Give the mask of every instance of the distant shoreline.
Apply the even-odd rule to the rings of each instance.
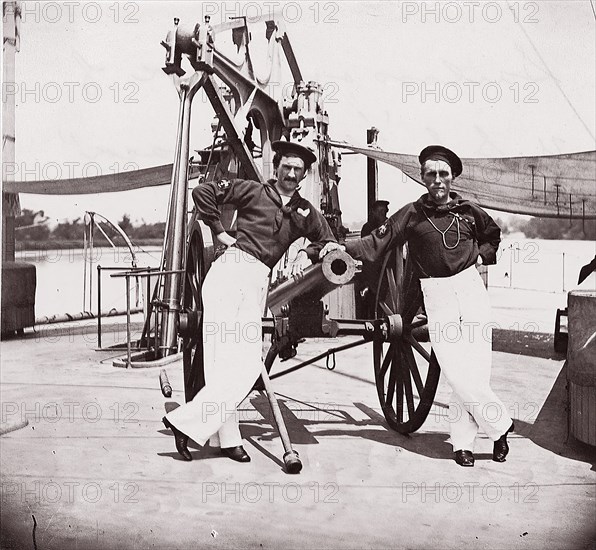
[[[84,246],[83,240],[55,240],[51,239],[43,241],[16,241],[15,246],[15,252],[28,251],[63,250],[78,249],[83,250]],[[133,249],[137,249],[141,247],[153,246],[162,247],[164,239],[154,238],[134,240]],[[94,248],[112,248],[106,241],[94,242]],[[119,244],[117,248],[126,248],[125,245]]]

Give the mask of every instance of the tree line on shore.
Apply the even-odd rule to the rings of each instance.
[[[522,232],[526,238],[537,239],[549,239],[596,240],[596,220],[570,220],[562,218],[532,218],[513,217],[508,220],[495,218],[496,223],[500,226],[504,235],[515,232]],[[52,227],[47,223],[49,220],[42,211],[35,212],[24,208],[21,215],[15,221],[15,233],[17,243],[44,243],[48,241],[57,242],[84,242],[85,228],[82,218],[64,221]],[[162,244],[165,228],[165,222],[147,223],[143,220],[140,224],[133,224],[129,215],[124,214],[118,224],[134,244]],[[112,241],[117,245],[124,245],[122,238],[114,229],[104,224],[102,228]],[[94,232],[94,246],[106,246],[110,244],[100,230]],[[358,232],[360,227],[354,227]]]
[[[15,242],[25,245],[29,243],[45,243],[49,241],[53,243],[84,243],[86,229],[83,219],[79,217],[73,220],[65,220],[52,227],[47,223],[49,220],[42,211],[35,212],[31,210],[23,209],[21,215],[15,221]],[[133,244],[150,244],[161,245],[165,230],[165,222],[147,223],[143,220],[141,224],[133,224],[128,214],[124,214],[117,224],[125,233]],[[103,231],[115,245],[120,246],[125,244],[120,234],[106,223],[101,225]],[[111,246],[102,232],[96,229],[93,233],[94,246]]]
[[[571,220],[564,218],[548,218],[530,217],[529,219],[520,217],[514,217],[509,220],[503,220],[499,218],[494,218],[504,235],[516,232],[522,232],[527,239],[568,240],[596,240],[596,220],[585,220],[577,219]]]

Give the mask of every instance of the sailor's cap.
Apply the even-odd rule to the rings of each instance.
[[[461,159],[451,150],[441,145],[431,145],[420,151],[419,160],[422,167],[427,160],[440,160],[444,161],[450,165],[452,171],[453,177],[457,177],[462,173],[463,167]]]
[[[317,158],[313,151],[297,143],[280,140],[272,143],[271,146],[274,151],[282,155],[291,155],[300,157],[304,162],[307,169],[311,164],[315,162]]]

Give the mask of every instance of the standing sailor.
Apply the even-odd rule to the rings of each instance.
[[[432,346],[442,371],[453,390],[449,413],[450,429],[455,461],[462,466],[474,466],[473,445],[479,427],[494,441],[493,461],[504,462],[509,450],[507,436],[514,426],[505,406],[490,388],[492,349],[490,334],[490,306],[487,292],[476,268],[477,264],[494,264],[500,240],[500,229],[488,214],[477,205],[450,191],[453,179],[461,174],[463,167],[458,156],[445,147],[434,145],[425,148],[419,155],[422,180],[429,192],[413,203],[407,204],[368,237],[346,243],[345,250],[356,259],[376,261],[390,250],[408,243],[408,252],[421,287]],[[333,243],[324,247],[320,257],[340,245]]]
[[[220,447],[223,455],[240,462],[249,462],[250,458],[243,447],[237,419],[237,408],[251,390],[262,370],[262,320],[268,288],[270,272],[293,242],[303,236],[312,242],[300,253],[315,263],[324,244],[336,241],[325,219],[297,190],[316,157],[312,151],[294,142],[277,141],[271,145],[275,153],[273,160],[276,178],[265,184],[249,180],[236,180],[204,183],[194,189],[192,195],[200,217],[227,249],[210,267],[202,287],[204,309],[203,327],[205,387],[189,402],[168,413],[162,421],[174,432],[177,450],[185,460],[193,460],[186,444],[189,437],[201,445],[209,439],[212,446]],[[223,204],[233,204],[237,210],[237,226],[236,239],[225,232],[218,207]]]

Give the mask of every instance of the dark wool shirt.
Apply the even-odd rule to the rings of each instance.
[[[236,247],[250,254],[272,269],[292,243],[299,238],[305,237],[312,242],[305,250],[310,260],[314,262],[318,261],[318,253],[326,242],[336,240],[324,216],[296,191],[285,206],[276,188],[270,182],[263,184],[257,181],[236,179],[216,182],[206,182],[194,188],[192,195],[200,217],[216,235],[224,231],[220,218],[218,205],[227,204],[235,205],[237,212]]]
[[[390,217],[388,221],[365,238],[346,242],[346,251],[356,259],[372,261],[379,259],[389,250],[408,242],[408,253],[413,262],[415,273],[419,278],[440,277],[452,276],[475,264],[479,254],[486,265],[496,263],[496,254],[500,241],[500,229],[489,215],[477,205],[464,199],[455,193],[450,193],[450,201],[444,205],[435,205],[426,194],[413,203],[408,204]],[[440,231],[445,232],[444,238]]]
[[[362,226],[360,236],[363,237],[370,235],[373,231],[375,229],[384,223],[384,222],[377,223],[373,221],[368,221]]]

